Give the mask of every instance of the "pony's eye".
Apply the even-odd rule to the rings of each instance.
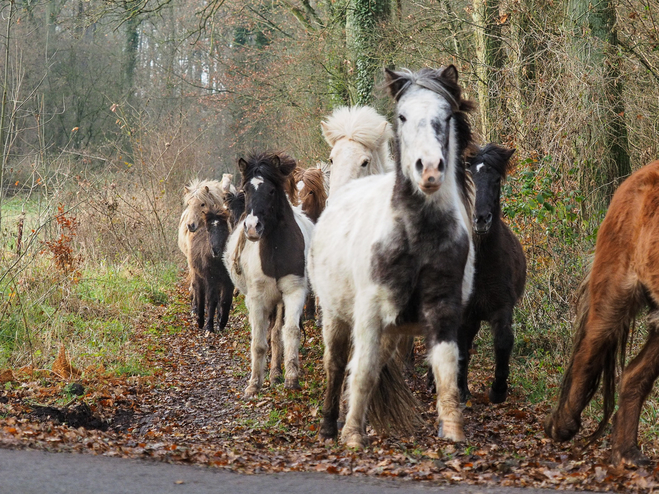
[[[202,208],[205,207],[205,203],[202,203],[201,206]]]
[[[361,165],[361,167],[365,167],[368,166],[369,162],[369,160],[364,160]]]
[[[333,164],[333,160],[331,157],[329,160],[330,164]]]
[[[402,115],[398,115],[400,116],[397,118],[401,119],[399,120],[404,123],[405,121],[406,123],[406,117]]]
[[[275,189],[271,189],[269,193],[270,195],[274,195],[275,193]]]

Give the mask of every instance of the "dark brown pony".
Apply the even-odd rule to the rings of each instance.
[[[500,196],[501,184],[506,176],[513,150],[489,143],[467,162],[476,188],[476,198],[473,219],[473,238],[475,250],[475,270],[473,290],[463,316],[463,321],[458,334],[458,342],[460,350],[460,365],[458,384],[462,401],[466,401],[469,395],[468,382],[468,368],[473,341],[479,330],[482,321],[489,321],[493,335],[495,355],[495,377],[489,393],[491,403],[500,403],[506,400],[508,388],[509,363],[514,341],[512,323],[514,306],[523,294],[526,277],[526,261],[521,244],[501,217]]]
[[[197,321],[198,327],[214,333],[214,323],[218,302],[220,306],[218,316],[219,328],[223,330],[228,321],[233,295],[234,286],[223,262],[223,253],[231,230],[229,224],[229,212],[222,206],[214,206],[203,211],[200,218],[200,227],[192,239],[190,247],[190,252],[193,298],[196,307]]]
[[[322,170],[317,168],[304,169],[299,167],[295,169],[294,174],[302,210],[311,220],[315,224],[326,206],[327,195],[325,185],[325,176]]]
[[[612,464],[644,465],[650,463],[638,448],[637,435],[641,408],[659,374],[659,241],[659,161],[655,161],[631,175],[615,193],[606,216],[599,230],[592,267],[582,283],[578,293],[575,342],[572,356],[563,379],[558,403],[552,414],[545,419],[545,429],[548,436],[557,441],[567,441],[575,435],[581,426],[581,413],[593,397],[601,381],[603,390],[604,416],[597,429],[589,438],[589,443],[601,436],[614,410],[615,396],[616,366],[624,367],[627,342],[632,321],[644,306],[649,306],[648,339],[639,353],[621,373],[618,410],[613,418],[612,445]]]

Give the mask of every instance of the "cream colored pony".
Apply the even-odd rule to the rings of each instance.
[[[374,109],[366,106],[357,106],[353,107],[339,107],[325,120],[320,123],[325,140],[332,148],[330,155],[330,191],[335,192],[353,179],[370,175],[383,173],[394,170],[394,165],[390,156],[389,142],[393,137],[392,128],[385,118]]]

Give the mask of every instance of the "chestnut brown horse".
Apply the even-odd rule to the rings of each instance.
[[[294,171],[293,175],[297,184],[297,189],[302,210],[315,225],[326,204],[327,196],[325,185],[325,174],[320,168],[313,168],[305,169],[298,166]]]
[[[659,161],[655,161],[632,174],[615,193],[606,216],[599,230],[592,267],[580,287],[577,304],[576,331],[573,353],[565,373],[557,406],[545,421],[545,429],[548,436],[557,441],[566,441],[572,438],[580,428],[582,410],[589,403],[602,381],[604,408],[604,416],[597,429],[589,438],[589,443],[601,436],[614,410],[617,359],[620,367],[624,367],[627,343],[631,325],[635,317],[644,306],[649,307],[647,340],[638,355],[624,368],[620,381],[618,410],[613,418],[612,445],[612,464],[642,465],[650,463],[638,447],[637,434],[641,409],[659,373],[659,241]]]

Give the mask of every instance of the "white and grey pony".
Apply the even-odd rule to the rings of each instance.
[[[458,359],[457,333],[464,305],[472,287],[474,254],[471,236],[471,218],[473,206],[473,185],[466,173],[464,155],[472,140],[467,114],[474,104],[462,98],[456,68],[452,65],[442,69],[423,69],[417,73],[386,70],[387,88],[397,103],[396,160],[395,172],[358,179],[345,185],[320,217],[312,240],[308,263],[309,276],[323,312],[324,361],[328,381],[320,435],[325,438],[336,437],[341,388],[347,365],[350,371],[348,386],[348,412],[341,439],[349,447],[362,447],[365,437],[366,415],[370,407],[388,410],[392,422],[405,420],[405,406],[396,406],[397,389],[374,391],[392,382],[386,378],[398,340],[404,335],[417,334],[425,336],[431,365],[438,389],[437,404],[440,436],[457,441],[465,440],[457,383]],[[388,403],[374,403],[373,396]]]

